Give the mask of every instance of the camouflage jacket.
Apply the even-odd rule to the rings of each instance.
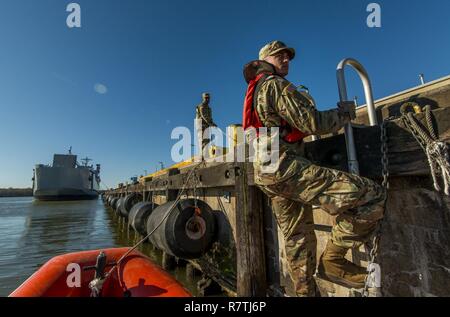
[[[205,129],[209,127],[211,127],[216,126],[212,118],[212,111],[208,104],[206,103],[200,103],[196,108],[196,118],[202,120],[202,128]]]
[[[313,98],[305,92],[298,91],[294,85],[284,78],[273,74],[266,79],[257,92],[255,106],[263,126],[270,128],[280,127],[283,119],[290,125],[308,135],[317,135],[338,132],[346,123],[350,122],[350,118],[342,115],[337,109],[322,111],[316,110]],[[293,176],[312,163],[304,158],[303,142],[294,144],[287,143],[274,132],[257,137],[253,142],[254,149],[256,154],[254,163],[255,169],[256,182],[262,184],[268,184],[281,182]],[[270,65],[274,74],[273,66],[264,62],[260,62],[260,66],[256,68],[255,74],[265,71],[270,71]],[[258,151],[261,146],[268,149],[272,158],[267,157],[267,151]],[[274,159],[277,155],[279,159]]]

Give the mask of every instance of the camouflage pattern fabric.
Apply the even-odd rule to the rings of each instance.
[[[257,154],[254,164],[256,184],[271,198],[275,216],[286,240],[286,252],[292,276],[298,296],[313,296],[315,291],[313,275],[315,270],[316,239],[313,230],[312,205],[319,206],[331,215],[337,215],[336,224],[332,230],[331,239],[335,245],[347,248],[356,247],[369,239],[375,228],[377,223],[383,216],[386,195],[382,187],[375,182],[366,178],[335,170],[314,165],[304,157],[303,144],[290,144],[279,139],[279,161],[275,165],[265,161]],[[319,135],[337,132],[350,120],[349,116],[336,109],[325,111],[316,111],[312,99],[307,94],[299,92],[291,83],[279,76],[272,76],[263,83],[257,95],[256,108],[264,127],[279,127],[282,119],[286,120],[291,126],[311,135]],[[269,142],[270,138],[258,137],[254,142]]]
[[[202,148],[203,150],[210,141],[210,138],[203,138],[204,132],[207,128],[211,127],[215,127],[217,125],[213,122],[212,115],[212,111],[207,102],[204,101],[196,107],[196,119],[200,119],[202,124],[202,128],[201,130],[202,136],[199,138],[202,139]]]
[[[280,41],[276,40],[269,43],[262,48],[259,53],[259,60],[264,60],[267,56],[274,55],[282,51],[286,51],[289,53],[290,57],[291,60],[295,58],[295,49],[293,48],[287,47],[286,44]]]
[[[285,241],[285,250],[287,259],[289,264],[290,274],[292,278],[297,295],[313,297],[316,293],[315,282],[313,276],[316,269],[316,252],[317,242],[314,229],[312,206],[308,205],[289,199],[274,195],[271,200],[273,212],[284,237]]]

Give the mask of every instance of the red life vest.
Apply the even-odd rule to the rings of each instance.
[[[263,127],[258,114],[254,105],[254,99],[256,90],[258,85],[261,80],[264,81],[267,77],[271,75],[270,73],[261,73],[249,82],[244,102],[243,113],[243,127],[244,131],[250,128],[255,128],[258,136],[258,129]],[[300,141],[308,135],[291,126],[283,119],[281,121],[281,133],[285,135],[282,138],[285,142],[290,143],[296,143]]]

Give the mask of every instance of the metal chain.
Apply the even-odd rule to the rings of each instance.
[[[434,170],[436,169],[437,161],[442,170],[446,188],[446,194],[449,190],[448,178],[450,180],[450,164],[448,164],[448,153],[446,144],[442,145],[443,142],[439,142],[433,126],[431,111],[430,106],[424,107],[427,128],[428,132],[419,126],[411,112],[405,110],[410,107],[420,111],[420,107],[415,103],[409,102],[402,105],[400,111],[402,115],[401,119],[408,129],[427,155],[429,161],[434,183],[437,184]],[[381,289],[381,273],[379,265],[375,262],[378,255],[382,226],[386,218],[387,195],[389,187],[389,171],[388,148],[388,139],[386,126],[387,122],[393,120],[395,117],[389,117],[382,122],[381,129],[381,150],[382,156],[381,160],[382,168],[382,187],[386,194],[386,198],[384,206],[385,216],[378,223],[377,228],[372,240],[372,247],[369,253],[368,273],[365,280],[365,284],[363,292],[363,296],[382,296]]]
[[[382,177],[383,175],[382,187],[387,191],[389,188],[389,169],[388,148],[388,142],[387,131],[386,126],[388,121],[392,121],[396,118],[392,116],[384,120],[381,126],[381,149],[382,157],[381,161],[382,167]]]
[[[367,297],[372,296],[381,296],[381,286],[377,287],[377,284],[380,284],[380,281],[376,281],[376,270],[380,270],[379,265],[375,262],[378,255],[380,238],[381,237],[382,227],[385,217],[377,223],[377,228],[372,239],[372,247],[369,252],[368,273],[366,276],[364,288],[363,292],[363,296]],[[396,118],[392,116],[383,120],[381,127],[381,135],[380,139],[381,143],[381,154],[382,176],[383,178],[382,183],[382,187],[385,192],[386,198],[384,205],[384,209],[386,214],[387,194],[389,187],[389,170],[388,147],[388,139],[386,126],[388,122]],[[374,292],[368,289],[374,289]]]
[[[194,206],[194,213],[193,218],[200,217],[201,211],[198,207],[198,203],[197,186],[198,185],[200,184],[200,180],[198,176],[197,172],[194,172],[193,179],[194,183],[193,186]],[[207,247],[206,246],[206,240],[204,239],[202,239],[203,248]],[[205,165],[206,167],[206,161],[202,161],[204,167]]]

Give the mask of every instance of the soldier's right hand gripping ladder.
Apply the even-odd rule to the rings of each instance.
[[[340,100],[342,102],[348,101],[345,77],[345,67],[348,65],[354,68],[362,81],[364,89],[366,103],[370,126],[374,126],[378,125],[375,109],[371,84],[368,74],[362,65],[357,60],[350,58],[348,58],[341,61],[337,67],[337,78]],[[375,259],[378,248],[380,229],[375,234],[373,246],[369,252],[369,261],[367,269],[368,273],[364,289],[363,296],[381,296],[381,270],[379,264],[375,263]],[[357,157],[352,125],[349,122],[345,127],[345,134],[348,162],[348,169],[350,173],[359,175],[359,165]]]

